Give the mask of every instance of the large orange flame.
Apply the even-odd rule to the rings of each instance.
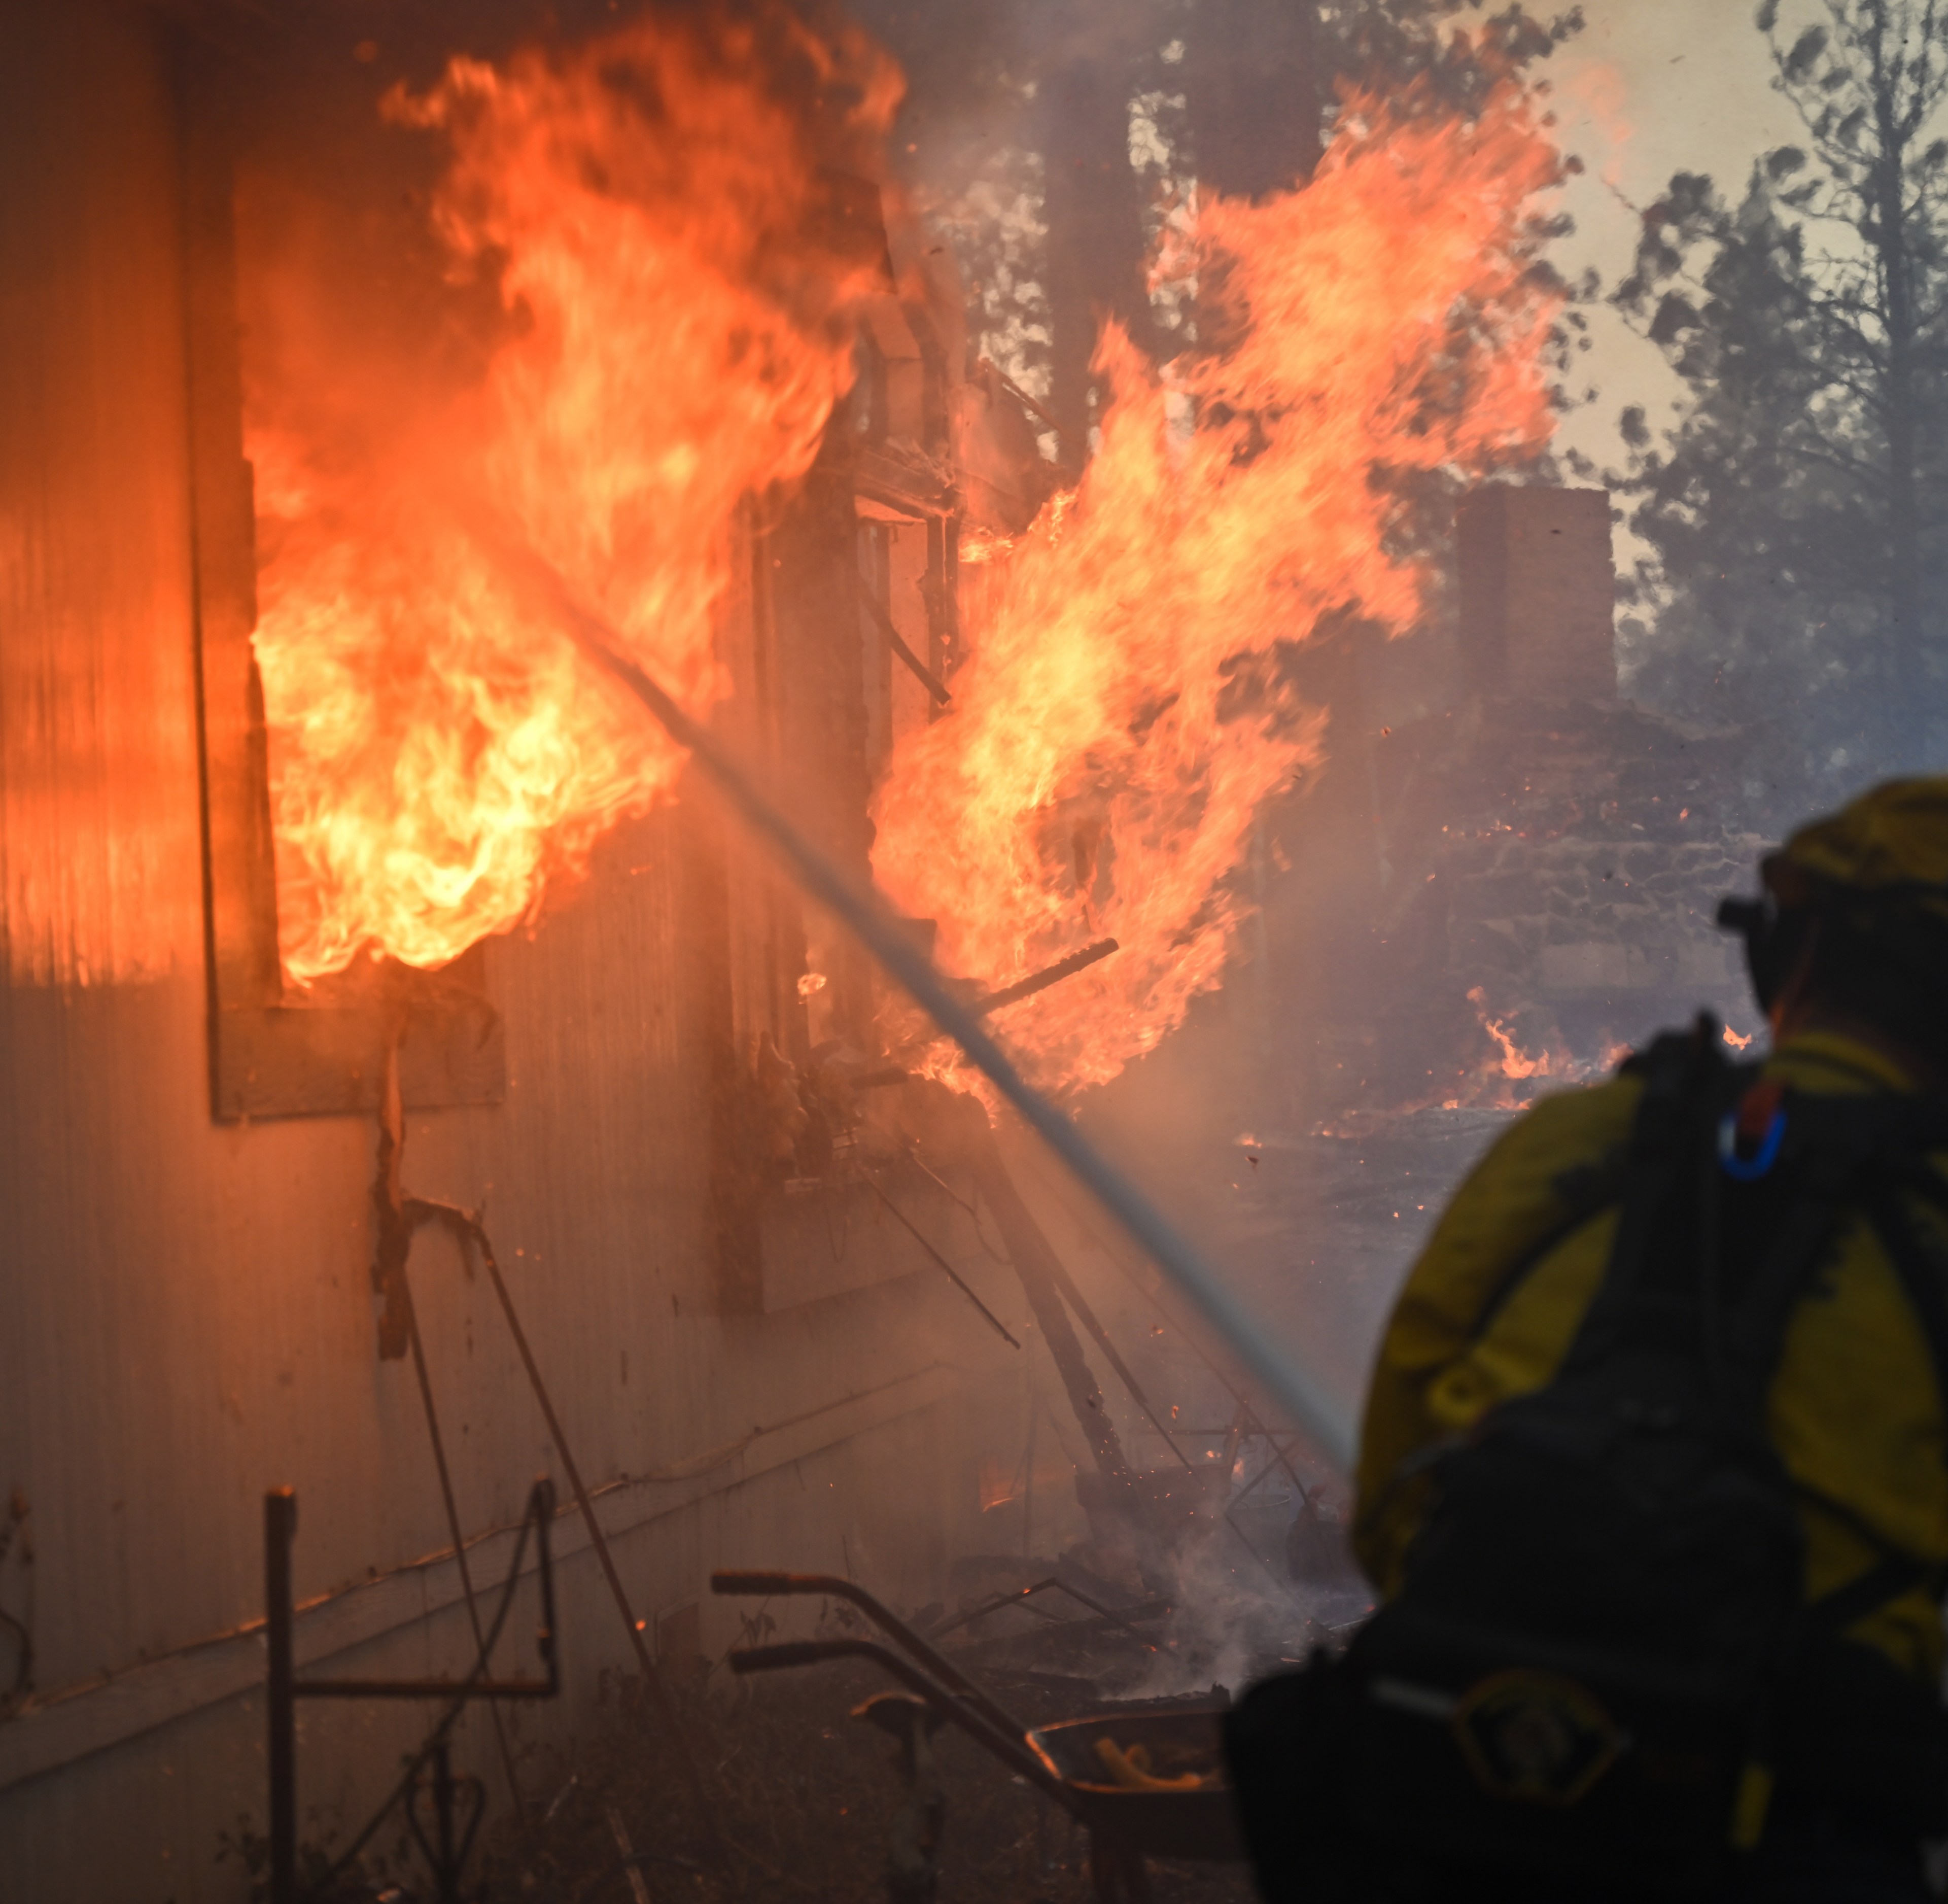
[[[699,711],[724,690],[712,650],[712,619],[729,577],[730,531],[740,500],[803,473],[851,371],[848,305],[876,268],[831,216],[827,161],[867,152],[898,103],[898,75],[862,39],[817,39],[780,5],[709,25],[647,20],[572,51],[518,56],[503,69],[457,60],[430,93],[387,100],[395,122],[443,133],[451,155],[430,212],[454,273],[495,286],[505,317],[483,371],[433,395],[343,335],[344,296],[296,243],[268,239],[247,282],[248,449],[256,466],[264,568],[257,645],[271,737],[281,933],[286,971],[301,981],[340,969],[363,951],[433,966],[532,913],[548,881],[574,873],[603,829],[668,788],[681,762],[674,749],[617,708],[566,645],[522,615],[448,505],[457,498],[497,512],[607,616],[662,681]]]
[[[1560,178],[1563,164],[1526,93],[1508,83],[1467,123],[1432,114],[1425,100],[1348,101],[1338,138],[1311,185],[1255,205],[1217,199],[1197,209],[1194,264],[1223,290],[1225,343],[1159,375],[1112,327],[1098,352],[1114,394],[1086,477],[1009,555],[947,718],[904,737],[876,804],[876,871],[904,910],[938,919],[942,959],[970,977],[997,984],[1110,934],[1120,953],[1008,1011],[1002,1028],[1047,1083],[1076,1087],[1106,1081],[1180,1022],[1193,996],[1218,985],[1242,907],[1230,886],[1259,805],[1319,757],[1320,722],[1280,687],[1274,652],[1347,610],[1397,633],[1415,623],[1428,577],[1395,550],[1403,510],[1383,472],[1484,473],[1539,451],[1553,426],[1544,364],[1556,299],[1534,274],[1534,198]]]

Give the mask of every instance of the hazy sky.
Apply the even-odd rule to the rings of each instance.
[[[1590,169],[1571,188],[1569,203],[1578,231],[1562,247],[1559,262],[1571,276],[1593,265],[1608,289],[1629,271],[1637,224],[1632,209],[1653,202],[1673,171],[1706,171],[1729,194],[1742,190],[1753,159],[1764,149],[1793,139],[1798,126],[1788,104],[1771,90],[1770,58],[1748,0],[1582,0],[1587,29],[1550,62],[1564,141]],[[1630,333],[1613,312],[1592,313],[1595,346],[1584,361],[1601,395],[1596,405],[1567,420],[1561,438],[1605,464],[1621,460],[1615,420],[1626,402],[1646,402],[1655,412],[1680,393],[1657,351]]]

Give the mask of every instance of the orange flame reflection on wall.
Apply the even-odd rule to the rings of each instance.
[[[506,316],[482,374],[436,401],[364,367],[333,320],[340,296],[290,253],[244,298],[262,315],[247,374],[248,450],[259,471],[262,617],[256,640],[270,730],[281,944],[287,973],[307,981],[369,951],[433,966],[532,913],[548,881],[573,876],[604,828],[668,788],[681,763],[675,749],[610,697],[562,640],[521,613],[443,502],[460,495],[497,510],[627,637],[637,656],[694,709],[724,691],[712,647],[712,616],[730,578],[730,530],[740,499],[802,473],[851,372],[847,306],[878,262],[851,254],[826,212],[820,162],[870,148],[898,101],[897,73],[862,40],[817,40],[780,5],[711,24],[645,21],[572,51],[520,54],[501,69],[458,59],[427,95],[388,96],[394,121],[443,134],[451,156],[430,211],[454,274],[493,284]]]
[[[1388,547],[1402,516],[1379,471],[1488,470],[1540,448],[1553,426],[1542,359],[1557,305],[1532,276],[1531,201],[1560,177],[1562,162],[1522,91],[1507,85],[1468,124],[1433,115],[1418,96],[1396,107],[1348,101],[1339,138],[1308,187],[1255,204],[1219,200],[1199,208],[1192,263],[1221,286],[1232,334],[1223,349],[1179,359],[1165,382],[1111,328],[1097,358],[1114,391],[1096,455],[1066,515],[1053,508],[1011,554],[947,718],[904,739],[876,805],[876,871],[904,910],[938,919],[944,962],[983,983],[1000,983],[1107,934],[1121,942],[1118,955],[1008,1011],[998,1024],[1044,1082],[1076,1087],[1106,1081],[1181,1022],[1192,997],[1218,985],[1242,907],[1227,882],[1242,859],[1257,808],[1320,757],[1322,718],[1295,704],[1269,662],[1278,643],[1304,640],[1331,612],[1350,608],[1395,633],[1415,622],[1427,578]],[[1189,436],[1172,426],[1188,399],[1203,421]]]

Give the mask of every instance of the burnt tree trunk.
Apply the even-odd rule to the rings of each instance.
[[[1052,329],[1050,409],[1063,428],[1066,459],[1078,467],[1089,455],[1089,429],[1097,420],[1100,398],[1090,367],[1102,318],[1113,317],[1124,324],[1140,348],[1154,353],[1155,330],[1148,299],[1141,183],[1130,161],[1130,103],[1137,85],[1139,47],[1147,50],[1152,36],[1140,34],[1129,20],[1105,20],[1103,8],[1087,0],[1069,0],[1063,48],[1038,91],[1047,237],[1045,278]]]
[[[1876,85],[1876,116],[1881,149],[1875,181],[1875,221],[1871,235],[1878,256],[1884,298],[1885,351],[1882,400],[1887,444],[1889,643],[1896,747],[1904,765],[1919,767],[1925,737],[1926,677],[1921,626],[1922,582],[1916,416],[1918,324],[1906,194],[1906,141],[1888,85]]]
[[[1252,200],[1291,188],[1310,178],[1320,156],[1321,101],[1318,73],[1317,9],[1304,0],[1199,0],[1193,20],[1185,64],[1185,80],[1196,174],[1200,189]]]

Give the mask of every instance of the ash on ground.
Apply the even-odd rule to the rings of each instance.
[[[739,1679],[721,1662],[698,1661],[669,1688],[703,1787],[707,1816],[699,1816],[668,1724],[633,1676],[606,1683],[600,1731],[572,1754],[526,1762],[530,1823],[507,1820],[485,1850],[482,1875],[491,1896],[582,1904],[631,1899],[632,1869],[656,1900],[813,1898],[848,1904],[886,1897],[889,1849],[903,1791],[892,1741],[851,1715],[889,1682],[872,1666],[849,1661]],[[1053,1558],[974,1556],[954,1568],[953,1601],[911,1611],[909,1622],[1028,1727],[1094,1714],[1221,1706],[1252,1679],[1332,1641],[1365,1611],[1368,1595],[1345,1564],[1343,1542],[1329,1513],[1294,1512],[1296,1493],[1284,1472],[1261,1481],[1183,1561],[1168,1606],[1138,1579],[1099,1572],[1088,1548]],[[1094,1896],[1086,1834],[1024,1780],[950,1726],[935,1741],[947,1810],[938,1861],[941,1904],[1078,1904]],[[1243,1904],[1254,1895],[1244,1864],[1151,1862],[1147,1871],[1155,1904]],[[882,1638],[848,1605],[833,1601],[820,1608],[820,1634]],[[768,1616],[755,1611],[746,1641],[768,1639]]]
[[[888,1683],[873,1669],[843,1661],[683,1700],[683,1726],[701,1772],[714,1831],[697,1819],[668,1734],[633,1681],[619,1685],[598,1735],[546,1767],[547,1819],[526,1835],[510,1820],[487,1850],[482,1875],[492,1896],[583,1904],[631,1897],[615,1825],[619,1819],[656,1900],[817,1899],[836,1904],[877,1904],[886,1896],[889,1847],[901,1795],[893,1743],[849,1715]],[[935,1741],[947,1809],[938,1861],[941,1904],[1069,1904],[1093,1896],[1086,1834],[1061,1810],[951,1728]],[[1168,1865],[1152,1860],[1149,1875],[1157,1904],[1242,1904],[1255,1895],[1242,1865]],[[1075,1704],[1058,1692],[1016,1686],[1012,1703],[1029,1725],[1075,1715]]]

